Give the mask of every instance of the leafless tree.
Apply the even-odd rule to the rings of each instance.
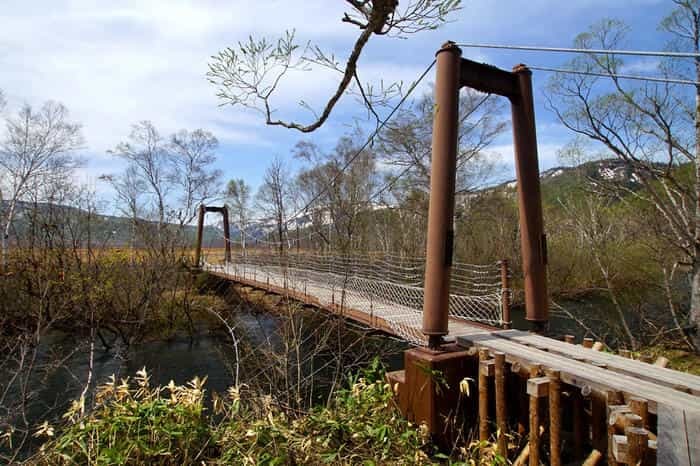
[[[142,121],[132,126],[128,141],[119,143],[110,153],[127,161],[132,170],[131,174],[139,179],[146,188],[146,192],[151,196],[157,222],[157,232],[160,237],[168,219],[168,212],[167,197],[171,189],[172,172],[169,170],[168,163],[169,156],[166,142],[155,127],[150,121]]]
[[[261,185],[257,193],[256,198],[257,205],[265,217],[269,218],[275,225],[280,256],[283,256],[285,251],[285,242],[288,237],[288,220],[287,218],[289,206],[291,202],[291,181],[289,172],[281,158],[275,157],[267,168]]]
[[[690,318],[696,347],[700,349],[700,195],[700,86],[691,89],[672,83],[657,83],[633,84],[618,77],[626,65],[619,55],[590,53],[572,60],[568,66],[580,70],[607,74],[609,78],[580,75],[556,75],[548,85],[548,102],[562,123],[571,130],[601,144],[612,154],[625,162],[642,186],[642,190],[632,190],[620,185],[616,187],[621,196],[631,196],[651,205],[666,222],[667,238],[674,249],[680,264],[685,264],[691,271],[691,295]],[[676,8],[660,25],[671,34],[671,48],[698,52],[700,48],[700,5],[695,0],[674,0]],[[580,48],[613,49],[619,48],[629,28],[619,21],[605,19],[575,38],[575,46]],[[664,76],[700,80],[700,59],[695,59],[693,67],[685,66],[675,58],[660,62],[658,71]]]
[[[241,246],[244,254],[246,249],[246,239],[247,229],[249,225],[251,194],[251,187],[242,179],[234,179],[229,181],[226,191],[226,196],[231,204],[235,216],[237,220],[240,237]]]
[[[359,247],[357,234],[362,225],[360,221],[364,214],[369,215],[373,207],[370,198],[377,187],[379,180],[376,164],[376,156],[373,150],[366,148],[358,154],[363,133],[356,131],[339,139],[335,149],[327,153],[311,142],[299,142],[295,149],[295,156],[307,162],[310,166],[299,174],[297,178],[300,193],[306,197],[310,210],[324,212],[328,214],[324,220],[335,233],[333,242],[337,244],[341,253],[347,254],[355,246]],[[316,233],[327,243],[331,244],[331,239],[320,225],[315,225]]]
[[[215,152],[218,147],[218,141],[211,132],[198,129],[191,132],[183,129],[171,137],[171,152],[174,182],[179,188],[177,203],[178,210],[176,217],[181,227],[192,222],[196,215],[196,206],[205,203],[219,195],[220,189],[221,170],[211,168],[216,160]]]
[[[378,237],[384,237],[384,243],[388,242],[387,234],[393,237],[394,248],[401,254],[414,255],[424,253],[424,246],[430,173],[434,102],[432,94],[426,94],[411,106],[402,110],[379,136],[378,157],[385,168],[386,188],[379,199],[392,214],[387,213],[386,218],[391,220],[391,228],[384,228],[376,233]],[[467,199],[467,194],[490,180],[498,168],[497,157],[487,152],[487,147],[507,128],[502,114],[503,109],[498,100],[472,90],[465,90],[460,97],[459,143],[456,190],[461,199]],[[466,203],[461,201],[460,214],[466,207]]]
[[[225,49],[213,57],[209,67],[208,78],[218,89],[218,96],[223,102],[253,109],[261,113],[267,124],[293,129],[306,133],[316,130],[326,121],[344,93],[350,90],[366,105],[370,112],[378,119],[375,107],[382,105],[401,92],[401,84],[374,86],[362,83],[359,75],[358,62],[363,51],[372,36],[404,36],[437,28],[448,20],[449,15],[460,8],[460,0],[408,0],[400,5],[398,0],[346,0],[347,10],[340,21],[359,29],[359,34],[344,64],[332,54],[325,52],[317,45],[308,44],[301,46],[297,43],[294,32],[287,31],[279,40],[258,39],[252,37],[247,41]],[[272,99],[287,74],[293,71],[312,71],[315,66],[328,69],[341,77],[336,89],[328,99],[320,113],[315,112],[306,101],[300,104],[312,113],[314,121],[307,123],[277,119]]]
[[[131,228],[130,237],[130,247],[133,251],[136,244],[137,233],[140,223],[145,218],[145,214],[142,210],[142,196],[147,190],[147,185],[141,176],[139,176],[138,169],[132,165],[127,167],[120,176],[104,174],[99,178],[110,183],[116,194],[116,201],[117,207],[121,213],[130,219]]]
[[[102,178],[112,184],[122,205],[133,219],[134,226],[140,225],[147,230],[154,225],[158,251],[165,253],[177,244],[172,241],[182,240],[184,229],[195,217],[196,206],[219,195],[221,172],[212,167],[215,161],[215,151],[218,145],[216,138],[210,133],[200,129],[190,132],[183,130],[171,136],[168,142],[150,121],[143,121],[133,126],[128,141],[120,143],[110,153],[126,161],[128,166],[121,175],[106,175]],[[145,230],[144,239],[151,235]]]
[[[48,101],[38,111],[25,104],[15,116],[6,119],[6,133],[0,145],[0,211],[2,215],[2,265],[6,267],[8,241],[12,225],[19,203],[30,194],[30,189],[49,185],[70,175],[80,162],[74,152],[83,145],[81,125],[70,121],[67,108],[59,103]]]
[[[486,149],[507,127],[502,113],[503,107],[499,100],[473,90],[466,90],[461,93],[459,107],[458,159],[457,164],[458,174],[457,193],[464,193],[476,187],[494,174],[494,160],[485,153]],[[395,168],[402,176],[404,182],[401,186],[406,189],[414,189],[427,192],[430,186],[430,174],[434,101],[432,93],[425,95],[411,107],[401,111],[397,118],[381,133],[380,154],[382,161],[387,165]]]

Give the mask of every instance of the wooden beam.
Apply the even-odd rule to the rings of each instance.
[[[529,379],[527,383],[527,392],[529,396],[538,398],[547,397],[549,394],[549,389],[550,377],[538,377]]]
[[[627,463],[633,465],[641,464],[644,460],[648,446],[648,434],[646,429],[638,427],[626,427],[625,432],[627,439]]]
[[[605,401],[606,413],[609,417],[611,411],[616,406],[622,405],[624,402],[624,397],[622,393],[612,390],[606,391]],[[615,427],[606,422],[605,428],[606,436],[607,451],[608,465],[615,465],[615,459],[613,453],[612,437],[615,432]]]
[[[531,395],[529,402],[530,429],[529,436],[529,466],[540,466],[539,453],[540,448],[539,417],[539,397]],[[528,389],[530,388],[530,384],[528,380]]]
[[[629,407],[631,412],[640,417],[641,421],[641,427],[648,429],[650,428],[649,423],[649,418],[648,403],[646,400],[636,397],[632,397],[629,401]]]
[[[668,366],[669,363],[669,359],[663,356],[659,356],[654,363],[655,366],[662,367],[664,368]]]

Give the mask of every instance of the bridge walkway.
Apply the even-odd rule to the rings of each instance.
[[[451,315],[449,325],[450,335],[462,348],[487,349],[490,354],[503,353],[508,366],[526,372],[533,367],[539,368],[540,372],[557,371],[566,386],[574,387],[591,400],[591,416],[597,405],[609,408],[614,403],[629,403],[636,398],[647,402],[649,412],[656,418],[658,437],[653,446],[659,453],[673,460],[670,464],[700,464],[700,377],[687,374],[518,330],[504,330]],[[415,344],[422,342],[421,325],[422,309],[418,306],[410,306],[392,301],[390,295],[374,296],[361,280],[352,282],[339,274],[297,270],[283,270],[279,267],[219,265],[206,264],[204,268],[209,272],[226,279],[279,294],[286,294],[305,303],[317,305],[367,325],[401,337]],[[617,401],[608,400],[612,393],[619,397]]]

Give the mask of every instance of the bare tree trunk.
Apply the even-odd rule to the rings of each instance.
[[[4,231],[2,235],[1,243],[0,248],[1,246],[1,253],[2,257],[1,262],[1,271],[5,271],[7,267],[7,245],[8,235],[6,231]]]
[[[601,261],[600,257],[596,252],[595,259],[597,263],[605,281],[608,293],[617,313],[624,332],[630,343],[632,350],[637,350],[639,345],[627,322],[624,311],[615,293],[612,282],[611,282],[608,270]]]
[[[696,235],[694,249],[694,256],[692,264],[692,274],[691,297],[689,320],[692,327],[691,334],[691,341],[696,350],[700,349],[700,238],[698,234],[700,231],[700,202],[697,207],[698,211],[696,214]],[[700,176],[700,166],[696,161],[696,177]]]
[[[2,270],[5,271],[7,267],[8,255],[8,250],[9,246],[8,242],[11,226],[13,221],[17,203],[16,195],[11,201],[8,213],[6,219],[2,234],[1,247],[1,253],[2,257],[1,261],[2,265]]]
[[[676,307],[674,303],[671,288],[671,283],[675,270],[675,265],[673,270],[670,275],[665,267],[663,267],[664,283],[664,289],[670,312],[677,330],[682,338],[690,349],[694,349],[693,344],[684,331],[676,311]]]
[[[695,197],[695,225],[692,268],[691,302],[689,319],[690,323],[693,327],[691,334],[692,342],[696,350],[700,350],[700,86],[696,86],[695,143]],[[694,25],[694,52],[698,53],[700,46],[700,29],[696,21]],[[695,57],[695,65],[696,79],[700,79],[700,59]]]

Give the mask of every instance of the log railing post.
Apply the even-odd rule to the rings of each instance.
[[[498,433],[497,439],[498,451],[502,456],[507,458],[508,454],[507,445],[507,434],[508,436],[507,421],[506,392],[505,373],[505,354],[501,352],[494,353],[495,369],[494,367],[495,383],[496,417]]]
[[[489,422],[488,418],[489,408],[489,401],[488,390],[489,380],[493,373],[493,361],[489,361],[489,352],[485,348],[479,351],[479,364],[478,387],[479,399],[478,403],[479,415],[479,438],[480,442],[487,442],[489,438]]]
[[[549,416],[550,424],[549,428],[550,450],[550,466],[561,466],[561,388],[560,375],[559,371],[552,370],[547,372],[549,380]]]
[[[510,310],[511,303],[510,288],[510,273],[508,259],[503,259],[500,263],[501,272],[502,300],[501,305],[502,303],[502,325],[504,329],[510,329],[512,324]]]
[[[530,451],[529,462],[530,466],[540,466],[540,445],[541,441],[539,403],[540,398],[548,397],[549,393],[549,378],[545,377],[536,377],[528,379],[527,386],[527,392],[530,398],[529,405],[530,426],[529,439],[529,453]]]
[[[648,448],[648,432],[645,428],[629,426],[625,430],[625,434],[627,438],[627,445],[626,464],[633,465],[643,464],[644,459]]]

